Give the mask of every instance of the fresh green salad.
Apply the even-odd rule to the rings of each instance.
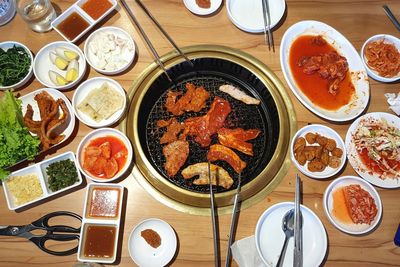
[[[5,91],[3,96],[0,97],[0,180],[1,180],[7,177],[8,173],[4,168],[11,166],[24,159],[33,159],[40,151],[39,144],[40,146],[40,140],[36,137],[31,135],[29,131],[25,126],[23,122],[23,118],[21,106],[22,101],[18,99],[9,91]]]
[[[78,181],[78,173],[76,168],[74,162],[68,159],[52,163],[46,168],[46,172],[48,176],[48,182],[50,190],[54,192],[67,187],[73,184]]]
[[[9,86],[15,84],[19,82],[28,74],[31,64],[31,59],[29,55],[23,47],[19,47],[14,45],[14,46],[6,51],[0,48],[0,86]]]

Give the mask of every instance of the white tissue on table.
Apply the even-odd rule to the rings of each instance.
[[[388,93],[384,94],[387,99],[388,105],[389,103],[389,108],[398,115],[400,115],[400,93],[397,94],[397,96],[393,93]]]
[[[240,267],[266,267],[259,255],[255,244],[255,237],[254,235],[237,241],[232,244],[231,248],[232,256],[233,258]]]

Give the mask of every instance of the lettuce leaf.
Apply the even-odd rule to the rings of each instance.
[[[8,173],[4,168],[11,166],[24,159],[33,159],[40,151],[39,144],[40,146],[40,141],[36,136],[32,136],[29,131],[25,126],[23,122],[23,118],[21,106],[21,100],[17,99],[10,91],[6,91],[0,99],[0,170],[0,180],[6,178]]]

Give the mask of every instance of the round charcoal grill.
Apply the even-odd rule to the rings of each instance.
[[[140,183],[154,195],[165,203],[180,210],[198,214],[208,213],[209,202],[209,185],[194,185],[193,181],[198,177],[186,180],[181,176],[181,170],[190,165],[201,162],[206,162],[209,147],[204,148],[195,142],[192,137],[188,137],[190,152],[187,160],[178,173],[173,177],[168,176],[164,168],[165,160],[162,150],[164,145],[160,145],[160,139],[167,128],[157,128],[157,121],[175,117],[180,123],[190,117],[204,116],[209,110],[214,97],[218,96],[229,101],[232,110],[225,121],[225,128],[260,129],[261,133],[258,137],[247,142],[253,143],[254,156],[250,156],[234,150],[247,165],[242,174],[242,207],[250,204],[272,189],[288,169],[288,151],[290,138],[295,130],[295,117],[291,103],[281,83],[264,65],[248,55],[224,47],[214,46],[197,46],[183,49],[195,66],[189,64],[173,53],[164,56],[163,60],[174,83],[170,83],[162,72],[153,64],[145,70],[130,92],[131,103],[127,118],[122,125],[128,136],[132,141],[135,152],[135,162],[134,175]],[[168,90],[186,92],[186,82],[203,87],[211,94],[206,106],[199,112],[187,112],[180,116],[174,116],[166,110],[165,105]],[[214,187],[217,206],[222,210],[229,211],[237,187],[238,175],[228,163],[221,161],[212,163],[224,167],[235,181],[231,188]],[[248,105],[217,89],[223,84],[229,84],[239,88],[247,94],[261,100],[261,105]],[[218,144],[216,133],[212,138],[211,144]]]

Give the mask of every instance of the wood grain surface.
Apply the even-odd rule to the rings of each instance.
[[[382,5],[388,4],[396,16],[400,19],[400,1],[396,0],[286,0],[287,11],[280,25],[273,31],[276,49],[275,53],[270,52],[264,42],[264,34],[252,34],[244,32],[235,27],[228,18],[225,1],[220,9],[214,14],[204,17],[197,16],[188,11],[181,0],[145,0],[144,3],[179,46],[202,44],[216,44],[236,48],[252,55],[266,64],[283,82],[295,108],[299,127],[314,123],[324,124],[333,128],[344,138],[350,123],[335,124],[321,119],[305,108],[294,96],[284,80],[279,60],[279,48],[283,34],[294,23],[304,20],[316,20],[329,24],[341,33],[352,43],[356,50],[360,51],[363,42],[372,35],[384,33],[399,37],[399,32],[385,15]],[[323,266],[363,267],[380,266],[400,266],[400,249],[394,245],[393,238],[400,221],[399,190],[377,189],[381,197],[383,205],[383,216],[379,227],[370,234],[363,236],[353,236],[340,232],[328,220],[323,210],[322,199],[325,189],[332,180],[314,180],[302,175],[303,187],[303,203],[318,215],[326,229],[329,245]],[[171,262],[171,266],[213,266],[214,262],[211,220],[209,216],[195,216],[179,212],[158,202],[139,185],[132,175],[119,183],[127,188],[127,202],[121,230],[123,239],[119,249],[119,258],[115,265],[126,266],[135,266],[128,253],[127,245],[130,232],[141,221],[148,218],[160,218],[168,222],[175,230],[179,241],[175,259]],[[62,257],[52,256],[41,251],[32,243],[22,238],[0,237],[0,266],[8,267],[17,266],[71,266],[77,262],[76,255]],[[25,224],[49,212],[65,209],[82,215],[85,189],[81,188],[68,194],[62,195],[26,210],[18,212],[8,210],[4,194],[0,192],[0,225],[20,225]],[[258,218],[271,205],[286,201],[293,201],[294,197],[296,166],[291,166],[289,172],[276,189],[261,202],[240,212],[236,240],[253,235]],[[136,42],[137,54],[133,67],[123,74],[111,77],[120,83],[127,91],[138,76],[154,59],[136,27],[131,22],[123,8],[119,5],[118,11],[111,13],[99,26],[118,26],[129,32]],[[11,22],[0,28],[0,41],[13,40],[23,43],[35,54],[47,43],[64,39],[56,32],[40,33],[32,32],[18,14]],[[128,3],[152,41],[160,55],[171,51],[172,47],[165,38],[134,1],[130,0]],[[384,93],[396,93],[400,91],[399,83],[385,84],[369,79],[371,96],[367,112],[383,111],[391,113],[384,97]],[[79,123],[70,141],[45,156],[47,158],[66,151],[75,151],[82,137],[92,129]],[[221,263],[224,264],[231,215],[221,215],[219,219],[221,255]],[[23,95],[43,87],[36,79],[32,79],[28,84],[16,92]],[[52,2],[59,14],[70,6],[74,1],[68,0]],[[345,169],[340,175],[357,175],[348,162]],[[85,74],[89,77],[103,76],[91,69]],[[75,88],[63,92],[71,100]],[[78,44],[82,49],[86,35]]]

